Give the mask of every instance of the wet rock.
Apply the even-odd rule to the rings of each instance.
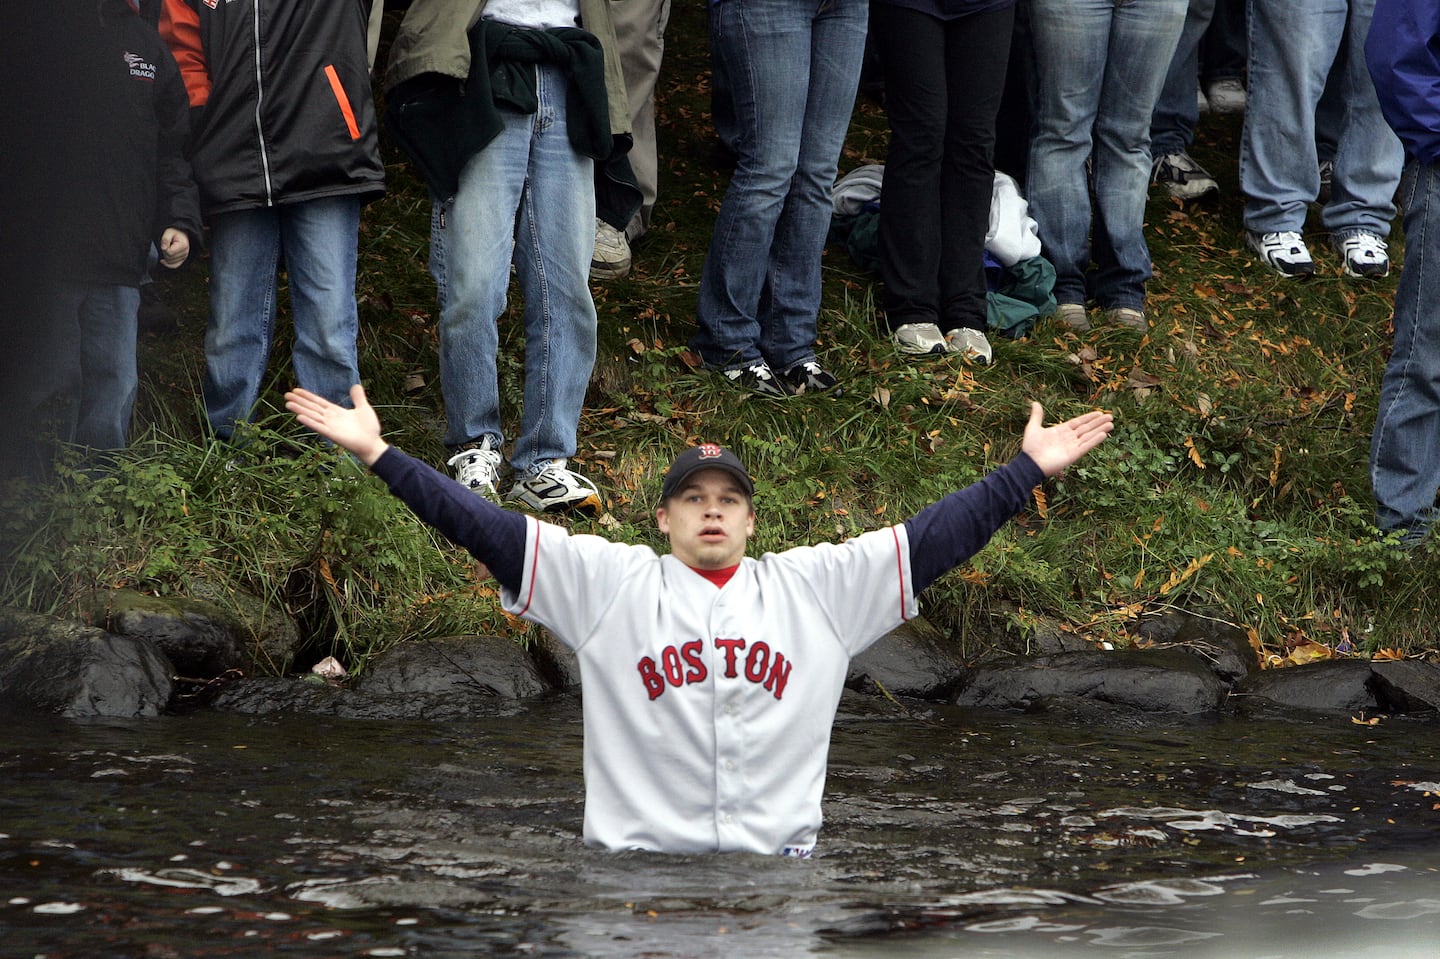
[[[454,695],[442,693],[368,693],[331,684],[315,677],[246,679],[227,684],[209,701],[208,708],[250,715],[272,715],[283,714],[320,715],[351,719],[455,721],[513,715],[522,711],[522,701],[492,696]]]
[[[250,607],[243,599],[238,606],[227,608],[213,601],[184,597],[158,597],[126,589],[94,591],[82,604],[88,621],[114,634],[153,641],[170,660],[179,676],[200,680],[211,679],[232,670],[267,672],[283,672],[288,666],[298,642],[298,633],[288,617],[268,611],[258,624],[241,611]]]
[[[1061,695],[1040,697],[1028,706],[1027,712],[1048,717],[1074,727],[1103,728],[1109,730],[1123,729],[1140,730],[1165,724],[1168,720],[1178,718],[1188,722],[1191,717],[1180,717],[1176,714],[1161,714],[1143,711],[1131,705],[1107,702],[1078,696]]]
[[[301,644],[299,627],[289,614],[257,596],[201,580],[191,584],[196,599],[207,601],[217,608],[230,613],[242,627],[251,644],[254,671],[271,675],[282,675],[291,669]]]
[[[156,716],[166,708],[173,694],[172,665],[150,640],[122,637],[72,621],[60,621],[32,614],[6,610],[0,612],[0,707],[8,711],[52,712],[75,718],[132,718]]]
[[[1261,707],[1267,704],[1318,712],[1345,713],[1378,710],[1379,704],[1372,690],[1373,675],[1370,663],[1359,660],[1329,660],[1301,666],[1267,670],[1253,674],[1237,685],[1232,694],[1236,706],[1243,711],[1253,710],[1252,700],[1261,700]]]
[[[1089,699],[1150,713],[1190,715],[1217,712],[1226,696],[1226,686],[1199,660],[1183,652],[1172,650],[1127,650],[1119,651],[1077,651],[1037,657],[1022,662],[980,669],[954,700],[957,705],[980,708],[1031,710],[1043,699],[1058,697]]]
[[[550,690],[529,654],[513,640],[495,637],[465,636],[402,644],[375,659],[356,687],[358,691],[371,694],[443,694],[447,696],[495,696],[518,699],[540,695]]]
[[[209,603],[183,597],[158,597],[124,589],[96,591],[82,603],[88,621],[113,634],[154,642],[171,661],[179,675],[200,679],[213,678],[230,669],[247,668],[250,663],[246,640],[234,620]]]
[[[1261,668],[1261,661],[1246,632],[1228,623],[1202,617],[1187,615],[1183,624],[1171,641],[1176,647],[1201,660],[1225,683],[1232,686]]]
[[[893,695],[932,699],[946,698],[962,679],[965,669],[956,652],[939,631],[925,621],[917,619],[903,624],[879,640],[851,661],[846,686],[858,689],[878,687]]]
[[[578,659],[573,651],[547,630],[541,628],[537,639],[530,645],[530,653],[540,673],[549,684],[558,689],[575,689],[580,687],[581,681]]]
[[[1440,667],[1429,663],[1406,660],[1402,661],[1378,661],[1370,663],[1374,679],[1372,688],[1383,709],[1400,713],[1431,712],[1440,710]]]

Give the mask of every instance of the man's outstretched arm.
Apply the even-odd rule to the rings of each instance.
[[[350,452],[385,481],[393,493],[405,502],[417,516],[483,563],[502,587],[517,593],[522,583],[526,533],[524,516],[504,510],[384,441],[378,416],[367,400],[363,387],[356,383],[349,392],[355,409],[342,407],[299,387],[285,394],[286,405],[302,425]]]
[[[1043,424],[1043,408],[1034,402],[1022,439],[1021,452],[1014,460],[975,483],[949,495],[905,522],[910,551],[912,588],[917,595],[941,575],[973,556],[988,542],[995,532],[1028,504],[1032,489],[1046,478],[1060,473],[1102,442],[1113,429],[1113,416],[1096,410],[1046,428]]]

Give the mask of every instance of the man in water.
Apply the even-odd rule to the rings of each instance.
[[[809,857],[818,834],[830,732],[851,658],[918,611],[918,593],[979,550],[997,529],[1028,504],[1032,490],[1102,442],[1114,426],[1110,413],[1094,412],[1045,428],[1040,404],[1033,405],[1017,457],[975,484],[947,496],[903,523],[861,534],[841,544],[803,546],[755,559],[744,556],[755,525],[752,478],[735,454],[712,443],[682,451],[666,472],[655,520],[670,542],[669,554],[580,534],[498,507],[385,442],[377,415],[356,384],[350,410],[299,388],[285,395],[299,422],[357,456],[424,520],[483,563],[500,584],[505,610],[546,627],[577,654],[584,692],[585,840],[590,845],[680,853],[743,851]]]

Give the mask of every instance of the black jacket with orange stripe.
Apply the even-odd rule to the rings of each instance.
[[[329,196],[358,194],[370,200],[384,193],[384,169],[378,152],[377,125],[367,62],[368,0],[163,0],[160,28],[182,71],[192,108],[191,162],[205,215],[299,202]]]

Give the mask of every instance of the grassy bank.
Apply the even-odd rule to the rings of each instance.
[[[1320,235],[1312,237],[1321,273],[1308,283],[1286,281],[1263,270],[1243,247],[1236,175],[1240,118],[1206,117],[1194,152],[1219,178],[1226,195],[1217,205],[1192,211],[1153,195],[1147,232],[1155,265],[1148,334],[1102,327],[1080,336],[1045,320],[1024,341],[997,341],[993,367],[899,357],[873,321],[874,281],[836,248],[827,253],[821,355],[847,383],[844,396],[768,400],[743,396],[688,368],[684,356],[705,249],[728,171],[717,161],[710,130],[703,11],[675,10],[661,90],[662,204],[627,279],[596,287],[601,347],[580,432],[579,465],[609,494],[609,512],[574,528],[661,546],[652,521],[660,474],[673,453],[701,438],[732,445],[757,476],[757,551],[846,536],[900,519],[1012,456],[1032,397],[1057,418],[1098,406],[1115,411],[1119,426],[1110,442],[1047,489],[1044,504],[1001,532],[987,550],[924,595],[925,612],[974,658],[1024,645],[1042,617],[1091,640],[1123,644],[1141,618],[1184,608],[1240,625],[1276,659],[1326,654],[1320,647],[1424,653],[1436,645],[1440,595],[1425,588],[1436,567],[1432,550],[1400,558],[1374,539],[1366,464],[1395,282],[1343,280]],[[173,318],[148,326],[142,347],[143,388],[134,447],[111,476],[10,493],[0,603],[63,613],[87,588],[123,585],[165,593],[255,593],[301,618],[317,656],[333,652],[355,666],[379,647],[417,637],[476,631],[523,635],[463,555],[439,543],[379,486],[302,437],[277,406],[290,375],[282,342],[256,431],[239,450],[204,442],[198,396],[205,311],[204,262],[158,284]],[[387,143],[390,194],[366,210],[361,254],[362,372],[394,442],[437,465],[444,461],[433,286],[426,272],[429,205],[422,188]],[[841,169],[884,160],[885,118],[873,101],[861,100]],[[521,404],[519,298],[502,320],[502,396],[512,417]]]

